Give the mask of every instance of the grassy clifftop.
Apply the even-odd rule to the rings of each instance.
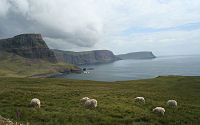
[[[117,55],[117,57],[119,57],[121,59],[149,59],[156,58],[156,56],[151,52],[147,51],[144,51],[140,52],[134,52],[125,54]]]
[[[0,51],[0,76],[17,77],[32,77],[30,76],[37,77],[44,77],[53,75],[57,75],[63,73],[71,72],[73,70],[80,70],[79,68],[71,64],[59,62],[55,63],[50,62],[45,60],[39,59],[33,59],[25,58],[21,56],[17,55],[13,53],[3,52],[5,51]]]
[[[62,124],[73,125],[71,124],[80,125],[118,125],[124,124],[129,125],[199,125],[200,121],[200,77],[167,76],[169,77],[160,77],[152,79],[117,82],[106,82],[86,81],[76,80],[54,79],[41,79],[19,78],[0,78],[0,115],[6,118],[17,120],[16,111],[17,109],[20,113],[20,121],[26,123],[27,120],[32,125],[39,125],[43,124],[48,125]],[[98,107],[94,110],[85,109],[83,105],[79,101],[82,97],[86,96],[97,99],[98,103]],[[42,105],[40,109],[29,107],[30,100],[35,97],[40,99]],[[164,116],[151,113],[152,109],[157,106],[165,107],[166,111]],[[166,106],[166,101],[170,99],[175,99],[178,103],[178,107],[174,108],[170,108]],[[135,96],[144,96],[146,99],[146,104],[140,104],[133,101]]]

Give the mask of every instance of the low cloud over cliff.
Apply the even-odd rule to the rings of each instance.
[[[5,38],[20,34],[21,33],[41,33],[50,48],[79,51],[95,49],[109,49],[117,53],[123,53],[135,51],[141,51],[145,50],[150,51],[154,51],[156,55],[163,54],[198,54],[200,34],[200,1],[198,0],[118,0],[0,0],[0,38]]]
[[[51,42],[56,42],[58,40],[79,46],[86,47],[90,47],[94,45],[100,39],[102,32],[102,24],[95,10],[95,5],[90,5],[93,3],[88,1],[86,2],[79,0],[72,1],[66,0],[68,1],[62,0],[29,0],[0,0],[0,37],[6,37],[15,35],[21,33],[27,33],[32,32],[41,33],[45,38]]]

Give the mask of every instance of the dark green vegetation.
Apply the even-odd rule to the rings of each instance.
[[[52,50],[58,59],[62,60],[63,61],[71,64],[80,65],[93,64],[108,63],[118,60],[120,59],[114,55],[111,51],[107,50],[98,50],[88,51],[78,52],[68,51],[56,50]]]
[[[149,59],[156,58],[156,56],[151,52],[145,51],[143,52],[136,52],[124,54],[117,55],[117,57],[119,57],[121,59]]]
[[[200,125],[200,77],[166,76],[168,77],[159,77],[152,79],[117,82],[105,82],[87,81],[77,80],[55,79],[41,79],[19,78],[0,78],[0,115],[7,118],[16,120],[16,110],[20,111],[20,121],[26,123],[27,120],[32,125],[49,124],[54,125],[58,124],[91,125],[105,125],[116,124],[145,125]],[[94,110],[85,109],[83,105],[79,101],[82,97],[86,96],[97,99],[98,103],[98,107]],[[35,97],[41,99],[41,109],[29,107],[30,100]],[[151,113],[152,109],[157,106],[161,106],[164,107],[166,111],[164,116]],[[178,107],[174,108],[170,108],[165,105],[168,99],[175,99],[178,103]],[[142,96],[146,98],[146,104],[138,103],[134,102],[133,99],[138,96]]]
[[[80,68],[77,67],[71,64],[66,63],[57,61],[57,60],[53,52],[48,47],[45,42],[42,38],[40,34],[22,34],[12,38],[4,39],[0,40],[0,76],[5,76],[24,77],[28,77],[32,76],[36,77],[43,77],[60,74],[63,73],[69,73],[75,71],[80,71]]]

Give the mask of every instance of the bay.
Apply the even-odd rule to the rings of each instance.
[[[159,76],[177,75],[188,76],[200,76],[200,58],[199,54],[194,56],[168,56],[158,57],[154,59],[140,60],[122,60],[116,61],[112,63],[93,65],[89,65],[79,66],[82,68],[94,68],[94,70],[88,70],[86,71],[90,73],[84,74],[85,73],[79,74],[70,74],[58,76],[55,78],[74,79],[86,80],[105,81],[120,81],[129,80],[144,79],[153,78]]]

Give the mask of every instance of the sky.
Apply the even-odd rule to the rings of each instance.
[[[187,55],[200,54],[200,0],[0,0],[0,38],[5,38],[12,37],[19,34],[26,33],[40,33],[47,44],[52,49],[57,49],[71,51],[84,51],[102,49],[110,50],[117,54],[141,51],[152,51],[156,56],[169,55]]]

